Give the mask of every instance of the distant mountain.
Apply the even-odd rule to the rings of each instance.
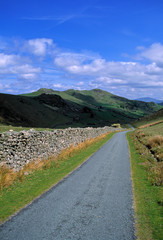
[[[0,122],[17,126],[59,128],[72,127],[101,126],[110,125],[113,123],[127,123],[154,112],[162,108],[161,106],[151,102],[150,103],[123,98],[99,89],[87,90],[80,91],[71,89],[64,91],[55,91],[51,89],[42,88],[35,92],[27,94],[19,95],[0,94]]]
[[[159,104],[163,102],[163,100],[160,100],[148,97],[143,97],[145,98],[141,98],[135,99],[139,101],[149,102],[153,102]]]

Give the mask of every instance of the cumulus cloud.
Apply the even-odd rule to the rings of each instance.
[[[34,67],[28,64],[23,64],[25,65],[15,66],[11,68],[11,72],[16,74],[19,73],[29,73],[27,74],[32,73],[40,73],[41,72],[41,68],[39,67]]]
[[[15,50],[12,54],[3,49],[0,54],[0,68],[1,80],[16,81],[17,79],[21,87],[21,83],[27,87],[31,84],[31,89],[35,89],[37,82],[37,86],[48,87],[53,87],[61,90],[69,88],[70,86],[76,88],[99,88],[115,91],[121,90],[123,94],[127,94],[124,88],[128,89],[132,93],[136,93],[136,89],[140,90],[150,88],[152,89],[163,88],[163,45],[160,43],[154,43],[149,48],[139,47],[136,49],[140,52],[137,61],[109,61],[97,54],[88,52],[83,52],[79,53],[68,51],[67,52],[60,49],[56,49],[52,39],[44,38],[36,38],[38,39],[22,40],[20,45],[25,47]]]
[[[153,44],[148,48],[143,48],[141,49],[142,51],[140,55],[142,57],[148,59],[153,62],[157,63],[159,67],[160,66],[163,67],[163,45],[159,43],[155,43]]]
[[[72,53],[65,54],[63,53],[57,56],[56,57],[54,61],[55,65],[55,66],[59,67],[71,74],[77,75],[96,76],[108,76],[108,74],[112,75],[113,76],[121,76],[122,71],[123,72],[128,72],[128,74],[136,69],[140,71],[143,67],[139,64],[134,62],[124,62],[106,61],[105,59],[101,58],[97,58],[90,56],[89,56],[82,54],[70,54]]]
[[[61,53],[56,56],[54,60],[54,64],[59,67],[69,72],[69,73],[81,75],[89,75],[93,73],[97,72],[103,68],[104,66],[105,60],[101,59],[96,59],[94,55],[81,54],[71,53]]]
[[[72,88],[72,86],[69,86],[65,84],[57,83],[55,84],[53,84],[52,87],[56,89],[63,89],[61,90],[65,89],[63,90],[70,88]]]
[[[68,69],[69,65],[70,67],[72,66],[79,65],[83,63],[87,62],[94,59],[96,57],[89,54],[80,53],[66,52],[59,52],[56,56],[54,60],[54,64],[55,64],[60,67],[62,67]]]
[[[76,84],[79,86],[83,86],[84,85],[84,81],[81,81]]]
[[[139,62],[127,61],[129,62],[117,61],[107,61],[102,58],[97,58],[89,56],[82,54],[66,53],[62,53],[55,58],[54,62],[55,66],[60,68],[70,76],[76,76],[76,78],[80,80],[85,78],[90,79],[89,84],[90,87],[95,87],[114,88],[117,86],[129,86],[133,89],[134,88],[155,87],[162,87],[163,69],[155,62],[150,63],[146,64]],[[152,58],[157,60],[161,61],[161,54],[160,57],[156,56]],[[142,51],[146,51],[145,50],[141,48]]]
[[[10,65],[16,64],[20,59],[20,57],[16,55],[12,55],[1,53],[0,54],[0,68],[5,68]]]
[[[53,41],[52,39],[44,38],[40,38],[36,39],[32,39],[27,41],[26,46],[29,51],[35,55],[38,56],[42,57],[46,55],[46,54],[49,49],[49,47],[53,46]]]
[[[18,79],[22,80],[26,80],[30,81],[37,80],[38,79],[38,75],[34,73],[27,73],[23,74],[18,74]]]
[[[56,88],[63,88],[65,86],[59,83],[56,84],[53,84],[53,87]]]
[[[0,53],[0,74],[4,76],[11,75],[11,74],[17,76],[17,79],[35,80],[39,77],[37,75],[42,71],[40,67],[35,67],[29,64],[23,64],[24,60],[23,57],[22,57],[18,55],[12,55]]]

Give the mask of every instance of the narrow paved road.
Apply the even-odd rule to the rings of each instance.
[[[98,151],[84,164],[77,170],[51,190],[22,211],[3,225],[0,229],[0,240],[7,240],[80,240],[132,240],[136,239],[134,233],[134,225],[132,204],[132,187],[130,175],[130,166],[128,146],[124,131],[117,134]]]

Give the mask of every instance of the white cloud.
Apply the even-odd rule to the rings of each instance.
[[[62,53],[57,55],[54,61],[56,67],[60,68],[70,76],[76,76],[76,78],[83,81],[84,77],[89,80],[90,78],[89,85],[91,87],[108,87],[125,86],[129,86],[138,88],[149,87],[158,87],[158,86],[162,87],[163,70],[156,63],[144,64],[140,62],[135,62],[131,61],[125,62],[121,61],[106,61],[105,59],[89,55],[81,54],[75,54],[70,52],[68,53]],[[160,60],[156,55],[155,57],[156,59]]]
[[[41,39],[37,38],[39,39],[32,39],[27,42],[27,47],[31,53],[32,52],[34,55],[39,56],[45,56],[50,46],[53,46],[53,41],[52,39],[44,38],[39,38]]]
[[[59,89],[66,89],[68,88],[64,85],[59,83],[55,84],[53,84],[53,87]]]
[[[58,66],[59,67],[67,69],[70,67],[75,66],[79,66],[81,64],[94,59],[95,57],[90,55],[90,54],[79,53],[67,52],[59,52],[55,58],[54,60],[54,64]]]
[[[158,66],[157,65],[154,61],[153,63],[152,63],[148,65],[146,65],[146,69],[145,73],[146,73],[150,75],[162,75],[163,73],[163,69]]]
[[[20,65],[12,67],[10,70],[11,72],[15,74],[22,73],[26,74],[33,73],[39,73],[41,72],[41,68],[39,67],[34,67],[28,64],[23,64],[25,65]]]
[[[34,89],[38,86],[47,87],[51,86],[60,90],[66,89],[70,87],[76,88],[101,88],[110,91],[111,89],[116,91],[120,90],[122,93],[127,94],[124,89],[129,89],[130,93],[136,93],[137,88],[141,89],[148,88],[160,90],[163,86],[163,45],[156,43],[152,44],[149,48],[139,47],[137,49],[140,53],[137,57],[137,61],[110,61],[105,59],[94,53],[86,52],[76,53],[71,51],[67,52],[60,49],[56,49],[52,39],[45,38],[29,39],[28,41],[22,40],[15,52],[12,49],[12,54],[7,52],[7,49],[2,49],[0,55],[0,67],[1,81],[5,81],[12,82],[15,89],[19,86],[13,83],[17,82],[21,86],[30,83],[32,87],[29,89]],[[144,60],[148,59],[148,63]],[[24,48],[19,47],[21,46],[25,46]],[[42,78],[44,81],[40,82]],[[4,84],[0,87],[3,88]]]
[[[102,83],[108,84],[112,84],[117,83],[123,84],[127,83],[127,81],[120,79],[116,78],[118,79],[115,78],[107,77],[100,77],[95,80],[98,81]]]
[[[157,63],[159,65],[161,64],[162,66],[163,62],[163,45],[159,43],[155,43],[153,44],[148,48],[144,49],[143,48],[141,53],[140,56],[142,57],[150,60]]]
[[[84,75],[89,75],[93,73],[96,73],[104,68],[105,60],[103,59],[95,59],[95,56],[88,55],[84,54],[66,53],[61,53],[55,58],[54,62],[56,66],[60,67],[65,70],[73,74]]]
[[[79,86],[83,86],[84,84],[83,80],[82,82],[81,80],[80,82],[76,84]]]
[[[20,74],[18,75],[18,79],[23,80],[33,81],[38,79],[38,75],[34,73],[26,73],[24,74]]]
[[[34,17],[23,17],[22,19],[28,20],[43,21],[55,21],[57,22],[57,26],[58,25],[62,24],[78,16],[75,15],[73,14],[70,15],[64,15],[56,17],[57,16],[50,16]]]
[[[0,74],[4,76],[10,75],[17,76],[17,79],[31,80],[35,80],[38,78],[38,74],[42,71],[40,67],[33,67],[33,66],[26,63],[27,64],[23,64],[24,60],[23,57],[22,57],[18,55],[12,55],[0,53]]]
[[[15,64],[19,61],[20,57],[16,55],[12,55],[1,53],[0,54],[0,68],[6,68],[7,66]]]

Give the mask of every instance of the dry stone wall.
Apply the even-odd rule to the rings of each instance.
[[[25,165],[31,161],[39,159],[45,159],[52,155],[57,155],[64,149],[69,147],[72,143],[76,145],[76,144],[92,137],[94,138],[100,135],[108,132],[118,130],[110,127],[96,128],[88,128],[68,128],[63,130],[43,131],[38,132],[38,131],[33,130],[17,132],[11,131],[0,134],[0,164],[6,164],[7,166],[16,170],[19,170]]]

